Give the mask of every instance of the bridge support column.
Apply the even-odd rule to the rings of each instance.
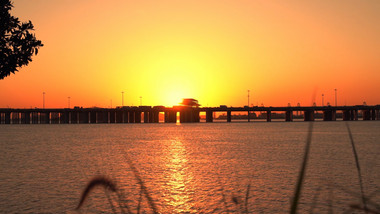
[[[343,113],[342,117],[343,115],[343,121],[347,121],[351,120],[351,111],[349,110],[343,110],[342,114]]]
[[[227,111],[227,122],[231,122],[232,118],[231,113],[231,111]]]
[[[135,113],[136,112],[132,111],[127,112],[129,113],[129,123],[135,123]]]
[[[206,110],[206,122],[213,122],[213,111],[208,110],[207,112]]]
[[[69,113],[67,112],[59,112],[59,123],[62,124],[67,124],[69,120]],[[33,121],[32,121],[34,124],[34,111],[32,114],[32,117]]]
[[[375,110],[376,118],[376,120],[380,120],[380,117],[379,110]]]
[[[267,112],[267,122],[271,122],[272,117],[271,116],[271,112],[269,109]]]
[[[293,111],[289,110],[290,111],[286,111],[285,115],[286,113],[285,117],[286,115],[285,121],[293,121]]]
[[[120,110],[116,110],[116,123],[123,123],[123,112]]]
[[[191,113],[192,112],[191,116],[192,114],[192,121],[190,122],[200,122],[200,120],[199,111],[196,109],[192,109]]]
[[[3,117],[3,112],[0,112],[0,124],[4,123],[3,122],[4,116]]]
[[[97,123],[108,123],[109,120],[108,111],[104,110],[100,110],[102,111],[98,111],[97,114]]]
[[[135,111],[135,123],[141,123],[141,111]]]
[[[4,117],[5,124],[10,124],[11,120],[11,113],[10,112],[6,112],[5,115],[5,119]]]
[[[51,114],[50,118],[51,124],[59,124],[59,113],[55,112],[51,112]]]
[[[26,112],[22,113],[22,123],[25,124],[30,124],[30,112]]]
[[[169,117],[171,117],[169,119],[171,123],[176,123],[177,121],[177,111],[173,111],[169,113]]]
[[[97,122],[97,112],[95,111],[90,111],[90,123],[92,124],[96,124]]]
[[[248,113],[247,117],[248,115],[248,122],[250,122],[250,111],[246,112]]]
[[[170,119],[169,118],[169,114],[170,112],[169,111],[165,111],[164,114],[164,121],[165,123],[169,123]]]
[[[358,111],[356,108],[354,111],[353,109],[354,115],[354,120],[357,121],[358,119]]]
[[[188,121],[186,120],[188,116],[186,111],[182,110],[184,111],[180,111],[180,123],[185,123]]]
[[[38,112],[32,112],[32,124],[38,124],[39,122],[39,116]]]
[[[376,120],[376,113],[375,109],[372,109],[371,112],[371,118],[372,120]]]
[[[74,111],[69,112],[71,113],[71,119],[70,123],[73,124],[77,124],[78,122],[78,112],[74,110]]]
[[[150,110],[149,115],[149,123],[154,123],[154,111],[152,110]]]
[[[52,113],[48,112],[45,112],[45,122],[43,123],[48,124],[50,124],[50,114]]]
[[[83,111],[79,113],[79,123],[88,124],[89,122],[89,112],[87,111]]]
[[[307,110],[305,111],[304,112],[304,121],[314,121],[314,110]]]
[[[149,123],[149,111],[145,111],[144,114],[144,123]]]
[[[165,112],[165,122],[168,123],[176,123],[177,112],[173,110],[171,111],[169,111]]]
[[[39,120],[38,124],[44,124],[45,120],[45,114],[41,112],[38,112],[39,116],[38,118]]]
[[[159,116],[160,112],[158,111],[153,111],[153,123],[159,123]]]
[[[370,120],[371,118],[370,110],[362,110],[362,114],[363,120]]]
[[[107,112],[109,112],[109,123],[115,123],[116,121],[116,111],[113,109],[111,109]]]
[[[12,118],[12,124],[19,124],[20,123],[19,118],[19,112],[12,112],[11,116]]]
[[[332,111],[330,110],[327,110],[323,111],[323,121],[332,121]]]
[[[129,112],[125,110],[123,110],[123,123],[129,123]]]

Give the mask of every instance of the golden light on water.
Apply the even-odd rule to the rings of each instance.
[[[192,212],[192,207],[194,207],[191,196],[194,191],[191,187],[191,185],[193,182],[193,176],[189,168],[188,164],[188,160],[186,156],[186,149],[180,140],[176,139],[174,140],[168,141],[166,158],[167,158],[165,173],[166,185],[166,191],[167,196],[165,200],[166,200],[167,205],[172,207],[172,211],[176,213],[185,213]]]

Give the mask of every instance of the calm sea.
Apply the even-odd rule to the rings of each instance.
[[[80,210],[83,213],[108,213],[112,211],[108,198],[115,207],[116,212],[120,212],[120,205],[136,214],[141,192],[131,165],[136,168],[160,213],[241,213],[247,208],[249,213],[285,213],[289,211],[290,203],[303,157],[309,122],[260,122],[236,123],[155,124],[15,125],[0,125],[0,213],[77,213],[74,209],[78,204],[82,192],[88,182],[96,176],[106,176],[117,184],[122,200],[118,200],[117,196],[101,187],[94,188]],[[306,177],[299,206],[301,213],[326,213],[332,211],[336,213],[362,213],[349,208],[353,205],[360,205],[360,189],[358,175],[345,121],[334,122],[314,122],[310,155],[306,173]],[[354,121],[348,123],[352,131],[359,159],[365,196],[370,197],[370,208],[380,210],[380,121]],[[144,196],[140,205],[143,212],[151,211]]]

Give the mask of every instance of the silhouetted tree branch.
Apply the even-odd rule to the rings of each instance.
[[[34,27],[31,21],[25,22],[20,22],[19,19],[11,15],[10,12],[13,6],[11,0],[0,0],[0,68],[0,79],[3,79],[16,71],[21,67],[25,65],[32,61],[32,55],[38,53],[38,49],[43,46],[42,42],[36,39],[35,35],[30,32],[34,30]]]

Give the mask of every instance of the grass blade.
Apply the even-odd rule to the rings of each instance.
[[[154,214],[155,213],[159,213],[157,208],[146,187],[137,170],[133,164],[127,156],[125,156],[126,159],[128,164],[132,171],[137,181],[140,186],[140,187],[146,198]]]
[[[346,125],[350,140],[352,148],[352,149],[355,159],[356,166],[358,174],[359,181],[361,193],[361,195],[363,206],[364,211],[367,213],[367,208],[366,201],[363,188],[363,185],[361,172],[358,155],[356,150],[354,140],[352,134],[352,133],[348,124],[347,122]]]
[[[310,122],[309,125],[307,138],[305,148],[303,160],[301,167],[301,169],[299,173],[296,189],[293,196],[291,206],[290,212],[291,214],[295,214],[297,211],[298,202],[300,197],[301,192],[305,174],[308,160],[310,147],[312,136],[313,122]]]
[[[81,199],[76,209],[77,210],[82,206],[85,200],[88,196],[91,191],[97,186],[102,186],[107,189],[111,190],[112,192],[116,192],[116,185],[109,179],[105,177],[95,177],[89,182],[82,194]]]

